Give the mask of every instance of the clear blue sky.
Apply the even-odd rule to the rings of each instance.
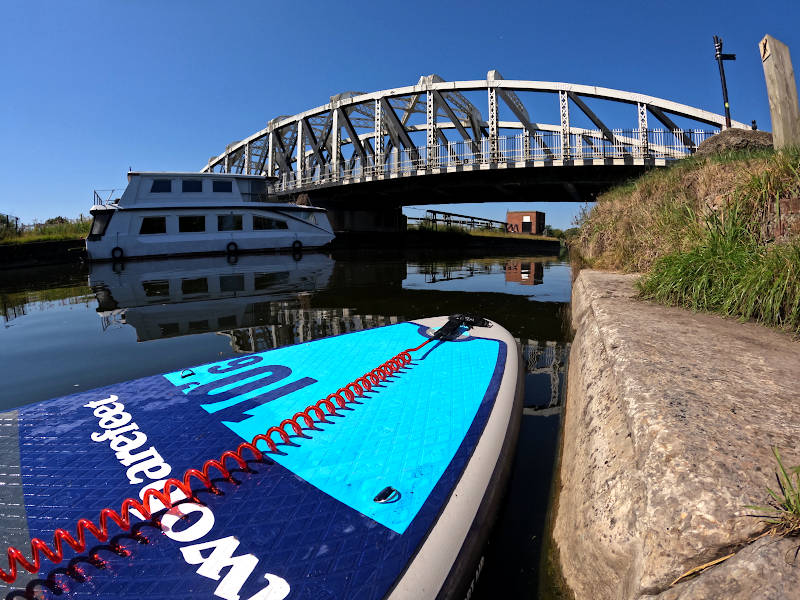
[[[711,37],[716,33],[725,39],[724,51],[738,54],[737,62],[725,63],[733,118],[747,123],[756,118],[761,129],[770,129],[769,112],[757,43],[767,32],[789,45],[800,73],[800,2],[796,0],[589,1],[555,2],[380,2],[152,1],[75,1],[3,2],[0,39],[4,85],[0,94],[0,211],[18,216],[25,222],[89,212],[93,188],[124,187],[126,170],[197,170],[229,143],[261,129],[274,116],[295,113],[326,103],[330,95],[347,90],[371,91],[414,84],[422,74],[437,73],[449,80],[485,78],[487,70],[496,68],[507,78],[592,84],[665,98],[721,113],[721,93]],[[553,227],[569,227],[575,204],[526,204],[545,210]],[[455,211],[503,219],[506,203],[451,207]]]

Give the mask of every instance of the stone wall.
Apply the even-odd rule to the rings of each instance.
[[[787,465],[800,465],[800,344],[788,335],[751,324],[635,300],[634,276],[582,271],[573,287],[573,324],[577,333],[570,354],[569,377],[564,423],[559,498],[553,534],[564,579],[577,598],[597,599],[682,598],[789,598],[800,596],[800,559],[793,565],[786,563],[800,539],[755,538],[765,527],[744,505],[765,503],[767,486],[775,486],[772,446],[779,446]],[[671,582],[687,570],[734,552],[732,558],[672,587]]]

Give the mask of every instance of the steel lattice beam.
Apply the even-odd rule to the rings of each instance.
[[[416,85],[368,93],[348,92],[331,97],[331,103],[293,116],[281,116],[270,121],[266,128],[228,146],[224,153],[210,159],[202,171],[221,170],[240,173],[262,173],[277,177],[287,185],[303,185],[322,182],[336,183],[346,168],[349,177],[365,175],[383,177],[386,162],[391,156],[395,176],[401,169],[404,176],[420,168],[420,150],[427,150],[426,169],[450,168],[464,163],[553,159],[557,147],[560,157],[575,160],[603,158],[605,152],[630,158],[677,158],[695,151],[697,134],[680,130],[673,119],[679,117],[720,129],[725,117],[671,101],[623,91],[574,84],[503,79],[497,71],[490,71],[485,80],[447,82],[437,75],[422,76]],[[585,100],[591,97],[635,106],[637,118],[622,127],[590,109]],[[536,92],[538,98],[549,94],[559,108],[560,123],[534,122],[523,95]],[[570,121],[569,100],[587,117],[598,130],[575,128]],[[464,94],[483,90],[488,100],[483,112]],[[647,113],[670,131],[668,139],[656,130],[648,130]],[[516,121],[500,121],[499,100],[509,109]],[[446,130],[455,130],[465,143],[450,143]],[[424,131],[425,145],[418,149],[411,136]],[[481,138],[488,138],[488,154],[482,155]],[[733,122],[732,127],[747,128],[743,123]],[[341,153],[350,145],[346,160]]]

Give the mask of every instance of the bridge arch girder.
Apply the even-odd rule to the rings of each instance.
[[[447,81],[436,75],[422,76],[416,85],[365,93],[349,92],[332,97],[329,103],[295,115],[273,118],[266,127],[242,140],[228,145],[223,153],[209,160],[202,172],[220,171],[270,175],[278,178],[277,192],[299,191],[316,185],[350,181],[365,177],[393,177],[467,164],[521,164],[533,161],[554,161],[565,164],[601,158],[676,159],[692,153],[699,142],[714,131],[702,131],[691,124],[716,130],[724,127],[724,116],[679,103],[642,94],[581,84],[503,79],[497,71],[490,71],[485,80]],[[536,120],[537,112],[528,110],[520,95],[530,96],[551,95],[561,117],[557,123]],[[636,107],[635,117],[621,127],[588,103],[600,100]],[[483,112],[470,97],[480,91],[487,95]],[[689,122],[691,127],[683,130],[674,122],[675,117]],[[595,128],[575,127],[575,117],[591,124]],[[665,129],[650,129],[648,117],[659,123]],[[742,123],[734,122],[732,127],[749,128]]]

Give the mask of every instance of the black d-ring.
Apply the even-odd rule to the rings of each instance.
[[[121,247],[114,247],[111,252],[111,255],[112,259],[117,260],[121,260],[124,256],[124,252]]]
[[[238,245],[234,242],[232,241],[227,244],[226,248],[226,252],[229,254],[234,254],[238,252]]]
[[[393,503],[398,501],[401,497],[401,493],[396,489],[391,486],[387,486],[376,495],[373,499],[374,502],[379,503]]]

